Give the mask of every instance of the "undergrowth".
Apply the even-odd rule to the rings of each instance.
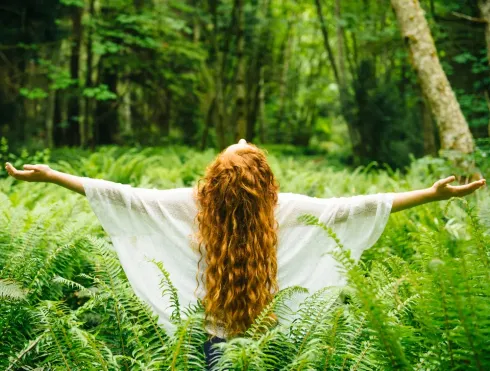
[[[273,311],[280,319],[290,314],[286,300],[305,291],[302,287],[283,288],[244,336],[218,345],[224,354],[215,367],[219,370],[490,370],[490,198],[486,189],[467,199],[430,204],[392,215],[381,240],[364,254],[361,263],[355,264],[331,230],[310,216],[304,216],[303,222],[322,229],[339,243],[334,256],[348,278],[348,285],[342,289],[327,287],[309,295],[296,314],[297,319],[289,326],[280,324],[267,332],[267,315]],[[176,327],[175,333],[167,334],[150,308],[135,296],[106,235],[85,200],[80,196],[50,184],[21,183],[4,177],[0,182],[0,370],[204,370],[204,356],[202,347],[207,335],[202,325],[203,307],[199,301],[189,308],[181,308],[170,277],[161,262],[154,262],[162,273],[162,295],[170,295],[173,307],[172,320]],[[82,157],[72,154],[51,164],[53,168],[75,174],[160,189],[194,185],[215,153],[211,151],[200,153],[183,148],[127,150],[108,147]],[[341,170],[330,168],[326,159],[309,160],[270,156],[270,162],[284,192],[293,192],[322,197],[401,191],[429,186],[448,171],[435,160],[425,159],[414,162],[405,176],[396,171]]]

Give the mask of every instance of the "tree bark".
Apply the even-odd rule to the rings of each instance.
[[[260,26],[255,32],[257,36],[256,46],[253,51],[248,63],[247,92],[247,141],[253,141],[256,136],[256,127],[260,120],[259,115],[261,115],[260,110],[264,107],[261,107],[261,96],[263,95],[264,83],[264,69],[271,65],[267,65],[270,54],[271,41],[272,37],[271,32],[270,22],[272,10],[270,0],[263,0],[263,16],[267,21],[262,21]],[[260,15],[256,14],[257,20]],[[263,139],[263,136],[258,139]]]
[[[161,135],[164,137],[168,137],[170,133],[171,112],[172,108],[172,93],[170,89],[164,89],[164,94],[157,93],[156,97],[159,104],[163,106],[158,108],[159,113],[159,122],[161,130]],[[163,100],[163,105],[162,103]]]
[[[46,104],[45,123],[46,134],[45,139],[45,146],[48,148],[54,148],[55,144],[54,137],[55,111],[56,101],[56,89],[48,89],[48,95]],[[52,47],[48,47],[46,51],[47,55],[47,58],[51,58],[51,63],[58,68],[59,66],[61,53],[62,41]]]
[[[286,102],[287,98],[286,96],[288,85],[288,78],[290,58],[292,47],[293,41],[294,27],[294,23],[289,22],[288,26],[283,49],[283,61],[279,84],[279,97],[278,120],[278,124],[277,126],[279,135],[282,136],[282,132],[283,128],[287,127],[286,120]]]
[[[212,44],[212,48],[216,57],[214,67],[215,98],[214,102],[215,106],[215,123],[217,142],[219,150],[223,150],[227,145],[227,138],[229,138],[226,131],[225,122],[225,118],[226,112],[224,98],[224,82],[226,63],[230,47],[230,40],[235,26],[236,0],[234,3],[231,20],[228,31],[224,37],[224,44],[223,48],[220,47],[219,38],[220,33],[218,19],[218,9],[219,0],[208,0],[209,7],[213,22]]]
[[[324,19],[323,14],[322,8],[320,0],[315,0],[316,8],[320,23],[321,30],[323,35],[324,46],[327,52],[327,55],[336,81],[340,89],[342,90],[343,86],[341,85],[341,81],[338,70],[333,51],[330,45],[329,38],[328,30]]]
[[[215,97],[211,102],[209,106],[206,118],[206,121],[203,133],[201,140],[201,144],[200,148],[202,151],[206,149],[208,136],[209,134],[209,129],[211,128],[213,120],[215,116],[216,101]]]
[[[236,15],[237,23],[236,50],[237,65],[236,82],[236,93],[235,106],[236,114],[235,114],[237,130],[235,140],[237,141],[242,138],[246,138],[248,140],[252,140],[247,135],[247,113],[246,94],[245,79],[246,73],[244,49],[245,45],[244,32],[244,21],[243,0],[235,0]]]
[[[338,61],[339,71],[339,81],[341,86],[345,87],[347,83],[346,80],[346,66],[345,62],[344,41],[344,32],[342,24],[341,13],[341,0],[335,0],[335,13],[337,24],[336,30],[337,36]]]
[[[53,136],[55,146],[59,146],[66,145],[67,141],[66,134],[66,128],[68,120],[68,108],[66,96],[63,91],[57,89],[55,99],[54,120],[55,124]]]
[[[96,101],[94,127],[95,145],[104,145],[117,143],[119,139],[120,127],[118,119],[119,118],[115,101]],[[105,66],[106,62],[104,56],[99,61],[98,85],[102,84],[106,84],[111,92],[117,94],[118,90],[119,78],[117,73]]]
[[[121,102],[118,107],[118,119],[121,126],[121,134],[123,138],[129,138],[133,135],[132,108],[131,110],[132,102],[131,95],[132,85],[130,79],[126,79],[118,85],[119,93],[121,96]]]
[[[337,85],[339,89],[340,106],[342,115],[348,127],[349,136],[355,157],[358,161],[363,152],[363,145],[360,133],[354,122],[349,105],[349,100],[348,91],[345,79],[341,79],[333,51],[330,45],[329,35],[326,23],[323,14],[322,6],[320,0],[315,0],[317,14],[320,22],[320,26],[323,37],[324,45],[334,76]],[[354,59],[357,60],[357,51],[355,35],[353,35]],[[340,7],[339,9],[339,15],[340,13]]]
[[[195,45],[199,44],[201,36],[201,25],[199,17],[197,13],[197,11],[193,17],[193,41]],[[193,6],[197,9],[199,8],[200,4],[200,0],[194,0],[193,2]]]
[[[266,124],[265,105],[265,95],[264,72],[264,68],[260,68],[260,78],[259,83],[258,112],[259,134],[259,138],[261,143],[265,143],[265,128]]]
[[[474,149],[473,139],[467,123],[463,115],[459,104],[438,59],[437,52],[428,24],[418,0],[391,0],[401,31],[402,35],[410,50],[412,64],[418,75],[423,93],[426,97],[439,129],[441,148],[447,150],[453,150],[463,153],[472,153]]]
[[[437,155],[437,151],[435,137],[435,129],[431,111],[428,106],[427,99],[421,96],[419,106],[420,104],[420,113],[422,118],[423,140],[424,155],[428,155],[433,156]]]
[[[487,47],[487,57],[489,65],[490,63],[490,0],[479,0],[478,2],[478,6],[480,10],[482,18],[486,21],[485,28],[485,36]],[[489,120],[488,127],[488,134],[490,137],[490,122]],[[488,93],[487,95],[487,103],[488,101]],[[490,104],[489,106],[489,111],[490,109]]]
[[[85,109],[83,126],[81,138],[81,146],[84,147],[90,145],[93,149],[95,145],[94,138],[94,125],[93,121],[94,109],[94,102],[93,98],[85,97]],[[86,71],[85,88],[93,88],[93,63],[94,59],[93,46],[93,28],[89,26],[87,33],[87,42],[86,46],[87,50],[86,67]],[[95,15],[95,0],[90,0],[88,10],[90,19],[93,19]]]
[[[70,72],[71,78],[76,82],[76,86],[71,89],[68,105],[68,123],[67,144],[73,146],[80,145],[80,115],[79,92],[80,51],[81,51],[83,27],[82,22],[83,8],[77,7],[73,7],[72,14],[72,19],[73,41],[70,60]]]

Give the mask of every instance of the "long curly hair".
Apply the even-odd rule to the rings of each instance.
[[[206,269],[201,275],[205,289],[205,295],[202,302],[205,309],[205,321],[213,327],[223,329],[229,339],[238,336],[245,332],[278,290],[276,249],[277,245],[277,223],[274,212],[277,203],[279,186],[266,159],[264,152],[252,144],[230,153],[221,152],[214,161],[208,166],[204,177],[199,180],[197,190],[198,212],[196,217],[198,222],[197,240],[201,256],[197,267],[205,257]],[[273,313],[270,318],[276,319]],[[205,251],[204,257],[202,247]]]

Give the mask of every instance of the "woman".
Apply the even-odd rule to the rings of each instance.
[[[336,248],[336,243],[319,228],[307,226],[298,220],[299,215],[310,214],[332,228],[345,248],[350,250],[352,257],[357,260],[365,250],[375,243],[383,231],[391,213],[429,202],[468,195],[484,185],[486,180],[480,180],[467,185],[451,186],[454,176],[438,181],[430,188],[408,192],[324,199],[289,193],[278,193],[278,186],[262,150],[242,139],[219,154],[209,166],[196,188],[183,188],[168,190],[142,189],[103,180],[74,176],[50,169],[48,165],[24,165],[24,170],[17,170],[7,162],[6,167],[9,174],[19,180],[55,183],[86,196],[92,208],[112,240],[126,274],[136,294],[150,305],[159,316],[160,322],[171,333],[173,329],[168,298],[161,296],[159,271],[152,261],[162,261],[177,289],[181,306],[186,306],[200,298],[204,304],[207,330],[213,337],[204,345],[208,366],[217,358],[210,348],[211,344],[243,334],[280,288],[297,285],[307,288],[311,293],[325,286],[342,286],[345,282],[331,255],[325,253]],[[286,303],[295,311],[303,298],[299,296]]]

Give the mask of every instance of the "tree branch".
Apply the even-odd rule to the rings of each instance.
[[[457,12],[454,11],[450,13],[452,14],[452,15],[458,18],[464,19],[469,21],[478,23],[482,23],[486,24],[487,22],[485,19],[481,18],[477,18],[470,16]]]

